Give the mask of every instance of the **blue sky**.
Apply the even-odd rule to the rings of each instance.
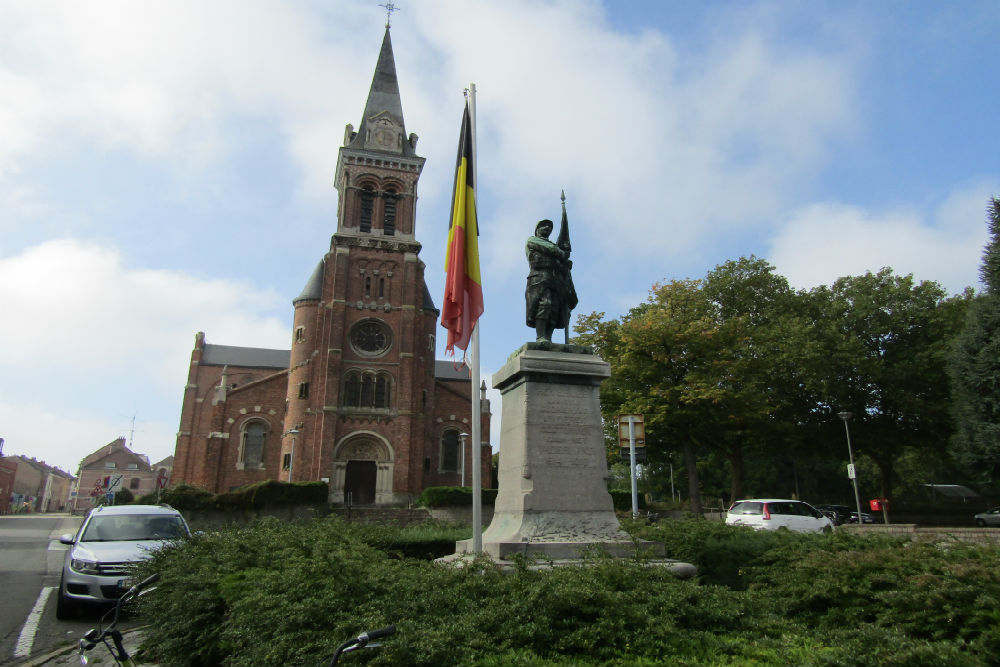
[[[616,317],[644,299],[653,282],[700,276],[726,260],[752,254],[766,258],[799,289],[884,267],[942,284],[951,294],[978,283],[987,199],[1000,193],[1000,148],[997,130],[1000,5],[994,2],[662,2],[410,0],[393,17],[392,36],[407,131],[420,135],[417,152],[428,159],[418,189],[417,228],[430,291],[440,304],[450,183],[465,86],[477,83],[481,241],[486,311],[482,321],[482,371],[485,379],[533,333],[523,323],[524,242],[538,219],[559,216],[559,192],[566,191],[581,312],[601,311]],[[75,472],[81,457],[134,428],[133,448],[157,460],[172,453],[194,334],[204,330],[210,343],[286,348],[290,341],[291,303],[326,250],[336,224],[337,199],[331,180],[346,123],[359,125],[386,18],[377,1],[49,2],[0,3],[0,432],[7,453],[32,455]],[[495,446],[500,401],[493,395]]]

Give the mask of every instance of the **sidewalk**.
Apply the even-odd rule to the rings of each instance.
[[[76,643],[43,654],[33,655],[21,662],[15,663],[17,667],[76,667],[81,667],[78,645]],[[104,644],[100,643],[87,653],[89,666],[109,667],[114,665],[114,661]],[[142,640],[142,634],[140,629],[123,631],[123,643],[126,650],[130,655],[138,648]],[[143,667],[156,667],[152,665],[143,665]]]

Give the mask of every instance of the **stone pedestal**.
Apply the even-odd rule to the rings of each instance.
[[[613,556],[633,555],[638,544],[620,528],[606,482],[608,472],[599,402],[599,384],[610,375],[610,365],[592,354],[546,350],[530,343],[517,352],[493,378],[493,384],[502,394],[502,427],[499,463],[499,487],[492,521],[483,535],[483,551],[500,560],[515,554],[538,555],[554,559],[577,558],[595,547]],[[471,539],[457,543],[457,553],[472,551]],[[652,548],[655,555],[662,555],[662,545],[647,542],[638,546]]]

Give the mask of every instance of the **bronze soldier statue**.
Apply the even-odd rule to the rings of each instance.
[[[565,203],[565,194],[562,198],[562,222],[558,240],[555,244],[548,239],[554,227],[551,220],[542,220],[537,223],[534,235],[526,241],[526,253],[530,269],[525,293],[526,305],[526,324],[536,330],[536,342],[551,342],[553,331],[558,328],[566,329],[567,340],[571,312],[578,302],[571,274],[572,263],[569,258],[571,252]]]

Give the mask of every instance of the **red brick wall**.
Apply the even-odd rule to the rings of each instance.
[[[0,458],[0,513],[5,513],[11,510],[10,503],[17,467],[16,461],[4,458]]]

